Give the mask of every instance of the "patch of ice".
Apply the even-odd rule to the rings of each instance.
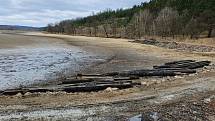
[[[162,99],[167,101],[172,100],[174,100],[172,99],[176,96],[174,95],[167,95],[163,97],[162,98]]]
[[[53,46],[55,47],[49,46],[51,47],[31,48],[27,48],[5,49],[1,49],[0,52],[0,90],[3,90],[11,88],[16,88],[20,86],[24,86],[32,84],[39,83],[49,80],[51,80],[63,75],[66,75],[74,73],[82,68],[87,66],[94,61],[96,61],[96,56],[92,54],[75,47],[71,47]]]

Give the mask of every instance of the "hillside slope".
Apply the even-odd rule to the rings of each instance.
[[[35,27],[24,26],[12,25],[0,25],[0,30],[17,30],[30,31],[39,31],[43,29],[41,28],[37,27],[39,28]]]
[[[126,9],[108,10],[86,17],[77,19],[67,20],[62,21],[56,24],[49,24],[46,29],[48,32],[55,33],[63,33],[75,35],[95,36],[108,37],[136,38],[140,38],[148,35],[150,36],[175,37],[175,35],[188,35],[192,38],[198,38],[202,34],[208,37],[212,37],[212,34],[215,27],[215,0],[151,0],[150,2],[146,2],[139,5],[135,5],[131,8]]]

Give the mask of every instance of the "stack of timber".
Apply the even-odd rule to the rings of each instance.
[[[163,64],[165,65],[158,66],[154,66],[153,69],[134,70],[130,71],[118,72],[107,73],[103,75],[108,76],[116,76],[125,77],[129,76],[144,77],[160,76],[163,77],[168,76],[185,75],[192,74],[197,72],[196,69],[206,67],[204,66],[209,66],[211,62],[209,61],[201,61],[197,62],[194,60],[184,60],[180,61],[176,61]]]
[[[170,69],[175,69],[173,68],[178,69],[195,69],[202,68],[206,66],[209,66],[211,62],[209,61],[201,61],[197,62],[193,60],[186,60],[182,61],[178,61],[166,63],[164,65],[158,66],[154,66],[155,69],[167,69],[165,70]]]
[[[45,87],[34,87],[15,89],[7,90],[0,92],[0,95],[10,95],[8,96],[16,95],[19,93],[24,95],[25,94],[28,92],[33,93],[38,93],[55,92],[60,92],[58,91],[70,93],[75,92],[94,92],[107,89],[108,88],[114,88],[123,89],[130,88],[136,85],[139,85],[139,83],[133,83],[131,79],[132,78],[119,78],[101,77],[95,77],[89,76],[91,77],[84,76],[86,77],[76,78],[69,78],[60,82],[58,85],[49,86]]]
[[[114,88],[123,89],[130,88],[137,85],[141,85],[139,83],[135,83],[134,80],[140,79],[140,77],[151,77],[155,76],[162,77],[168,76],[185,75],[196,73],[198,68],[202,68],[206,66],[209,66],[211,62],[209,61],[198,61],[198,62],[194,60],[183,60],[181,61],[177,61],[166,63],[163,65],[158,66],[154,66],[153,69],[149,69],[137,70],[118,72],[114,72],[102,74],[78,74],[77,76],[63,80],[57,85],[48,86],[44,87],[34,87],[15,89],[11,90],[7,90],[0,92],[0,95],[15,95],[19,93],[24,94],[28,92],[33,93],[57,92],[61,91],[70,93],[71,92],[88,92],[104,90],[108,88]]]

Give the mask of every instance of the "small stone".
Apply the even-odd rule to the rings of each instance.
[[[158,80],[154,83],[157,84],[161,84],[162,82],[162,80]]]
[[[182,79],[184,77],[180,76],[175,76],[176,79]]]
[[[28,96],[32,94],[33,93],[28,92],[24,94],[24,96]]]
[[[147,82],[141,82],[141,85],[146,86],[147,86]]]
[[[193,114],[197,114],[197,111],[193,111]]]
[[[150,116],[154,121],[158,121],[159,117],[158,113],[157,112],[153,112]]]
[[[193,102],[194,105],[197,105],[197,102]]]
[[[206,98],[205,100],[204,98],[204,103],[206,103],[206,104],[211,102],[211,99],[210,98]]]
[[[113,88],[109,87],[106,89],[105,90],[105,91],[110,92],[116,91],[120,89],[116,88]]]
[[[19,98],[23,96],[21,95],[23,94],[19,93],[14,96]]]
[[[68,94],[68,93],[64,91],[61,91],[57,93],[60,94],[64,95]]]
[[[8,72],[18,72],[15,70],[11,70]]]

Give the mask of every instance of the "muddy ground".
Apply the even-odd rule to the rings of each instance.
[[[152,68],[152,66],[164,63],[169,61],[189,59],[200,60],[208,60],[212,61],[212,66],[198,70],[197,74],[187,76],[183,76],[159,78],[143,78],[137,81],[141,82],[143,85],[130,89],[111,91],[105,91],[85,93],[70,93],[70,94],[62,92],[57,93],[35,94],[18,95],[10,97],[4,96],[0,96],[0,120],[94,120],[106,120],[110,121],[121,120],[141,121],[140,116],[145,120],[163,120],[167,121],[178,120],[185,121],[195,120],[203,121],[208,120],[213,121],[215,118],[215,92],[215,72],[214,65],[215,61],[214,57],[215,53],[213,52],[208,53],[192,52],[177,52],[177,51],[153,46],[128,42],[132,40],[120,39],[94,38],[92,37],[75,37],[64,35],[55,35],[36,33],[28,33],[28,36],[44,36],[63,40],[69,44],[97,54],[106,56],[107,58],[105,62],[95,62],[89,67],[82,70],[82,73],[99,73],[125,70],[138,69]]]
[[[106,58],[83,50],[80,48],[70,45],[66,42],[60,39],[55,38],[43,37],[30,36],[26,36],[15,34],[0,34],[0,83],[1,83],[0,87],[0,91],[7,89],[14,88],[23,87],[28,86],[34,84],[39,84],[39,83],[43,84],[46,82],[56,80],[59,78],[69,76],[76,73],[82,69],[88,67],[91,63],[98,62],[104,62]]]

